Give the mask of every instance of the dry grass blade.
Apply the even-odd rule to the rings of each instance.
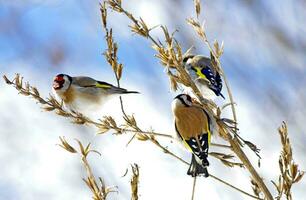
[[[64,137],[60,137],[61,144],[58,145],[60,146],[71,153],[75,153],[79,152],[82,158],[82,162],[84,167],[85,168],[87,173],[87,177],[82,179],[83,180],[92,193],[93,197],[91,197],[95,200],[106,200],[107,197],[110,192],[115,192],[114,188],[117,188],[115,187],[106,187],[105,183],[102,178],[98,177],[100,182],[97,182],[95,177],[93,174],[91,167],[88,162],[87,157],[90,152],[94,152],[100,154],[98,155],[102,155],[97,151],[92,149],[90,149],[90,143],[85,146],[80,141],[76,139],[77,142],[79,146],[79,151],[76,151],[74,147],[73,147],[66,141]]]
[[[219,44],[217,40],[215,40],[214,43],[214,52],[216,53],[216,57],[219,59],[222,55],[224,51],[224,44],[222,40],[221,47]]]
[[[99,130],[98,134],[102,134],[105,133],[110,130],[115,130],[115,133],[118,134],[122,134],[123,129],[120,128],[117,124],[115,120],[110,116],[105,116],[104,115],[103,120],[100,120],[100,124],[98,126]]]
[[[235,157],[234,156],[230,154],[226,154],[217,152],[210,152],[209,155],[216,158],[222,162],[225,166],[232,167],[237,166],[243,168],[244,168],[244,167],[243,163],[232,162],[231,160]]]
[[[71,153],[77,153],[77,151],[66,141],[65,137],[59,137],[59,138],[61,142],[59,145],[58,143],[58,145],[67,151]]]
[[[122,10],[121,4],[121,0],[108,0],[110,1],[106,1],[109,5],[111,8],[112,9],[120,13],[120,12],[124,12]]]
[[[200,0],[194,0],[194,4],[197,17],[198,18],[201,12],[201,7]]]
[[[291,187],[292,189],[293,184],[298,183],[302,178],[304,174],[304,171],[300,171],[297,164],[293,161],[292,149],[289,138],[288,134],[288,130],[287,126],[285,122],[283,122],[281,126],[278,130],[281,139],[282,149],[281,154],[279,158],[279,162],[280,174],[277,183],[273,181],[272,182],[276,189],[277,189],[278,195],[276,199],[280,200],[284,194],[287,200],[291,200],[292,198]]]
[[[251,180],[251,182],[253,193],[259,198],[261,198],[262,194],[263,194],[261,190],[256,182],[256,180],[255,182],[252,178]]]
[[[130,182],[131,188],[131,192],[132,196],[131,199],[134,200],[138,200],[138,192],[139,176],[139,168],[137,164],[133,164],[135,165],[131,165],[133,175]]]
[[[101,15],[102,23],[105,29],[107,26],[107,11],[105,2],[101,3],[100,4],[100,9]]]
[[[199,36],[202,38],[205,38],[206,40],[206,34],[204,30],[204,24],[202,25],[197,21],[192,18],[188,18],[187,21],[187,23],[191,25]]]
[[[103,2],[103,4],[100,4],[100,9],[103,27],[104,30],[106,34],[105,37],[106,42],[107,46],[107,50],[103,53],[106,59],[106,60],[112,68],[114,73],[116,77],[118,87],[120,87],[119,80],[120,80],[122,76],[123,64],[119,63],[117,54],[118,52],[118,46],[116,42],[114,42],[113,33],[112,29],[107,27],[107,13],[106,2]],[[114,1],[114,3],[113,5],[117,4],[121,5],[121,2],[119,1]]]
[[[6,84],[10,84],[10,85],[14,83],[8,79],[6,75],[3,75],[3,78],[6,83]]]

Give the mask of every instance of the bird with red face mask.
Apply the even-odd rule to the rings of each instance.
[[[63,102],[68,108],[74,108],[77,100],[84,101],[91,104],[97,104],[102,105],[107,99],[124,94],[139,93],[135,91],[129,91],[123,88],[117,87],[113,85],[106,82],[96,80],[90,77],[82,76],[78,76],[74,77],[64,74],[58,74],[53,81],[53,91]]]

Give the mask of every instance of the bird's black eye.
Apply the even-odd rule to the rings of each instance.
[[[192,100],[190,96],[188,95],[186,95],[187,99],[187,101],[192,102]]]

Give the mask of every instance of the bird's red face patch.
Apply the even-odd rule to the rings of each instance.
[[[65,82],[65,80],[62,75],[59,75],[55,77],[53,83],[53,89],[57,90],[62,88]]]

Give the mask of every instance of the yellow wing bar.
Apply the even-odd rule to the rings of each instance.
[[[111,85],[97,82],[95,85],[95,86],[99,88],[103,88],[108,89],[112,87]]]
[[[204,80],[208,80],[206,76],[206,75],[201,72],[201,68],[199,67],[194,67],[195,71],[196,69],[196,74],[201,78],[206,79]]]

